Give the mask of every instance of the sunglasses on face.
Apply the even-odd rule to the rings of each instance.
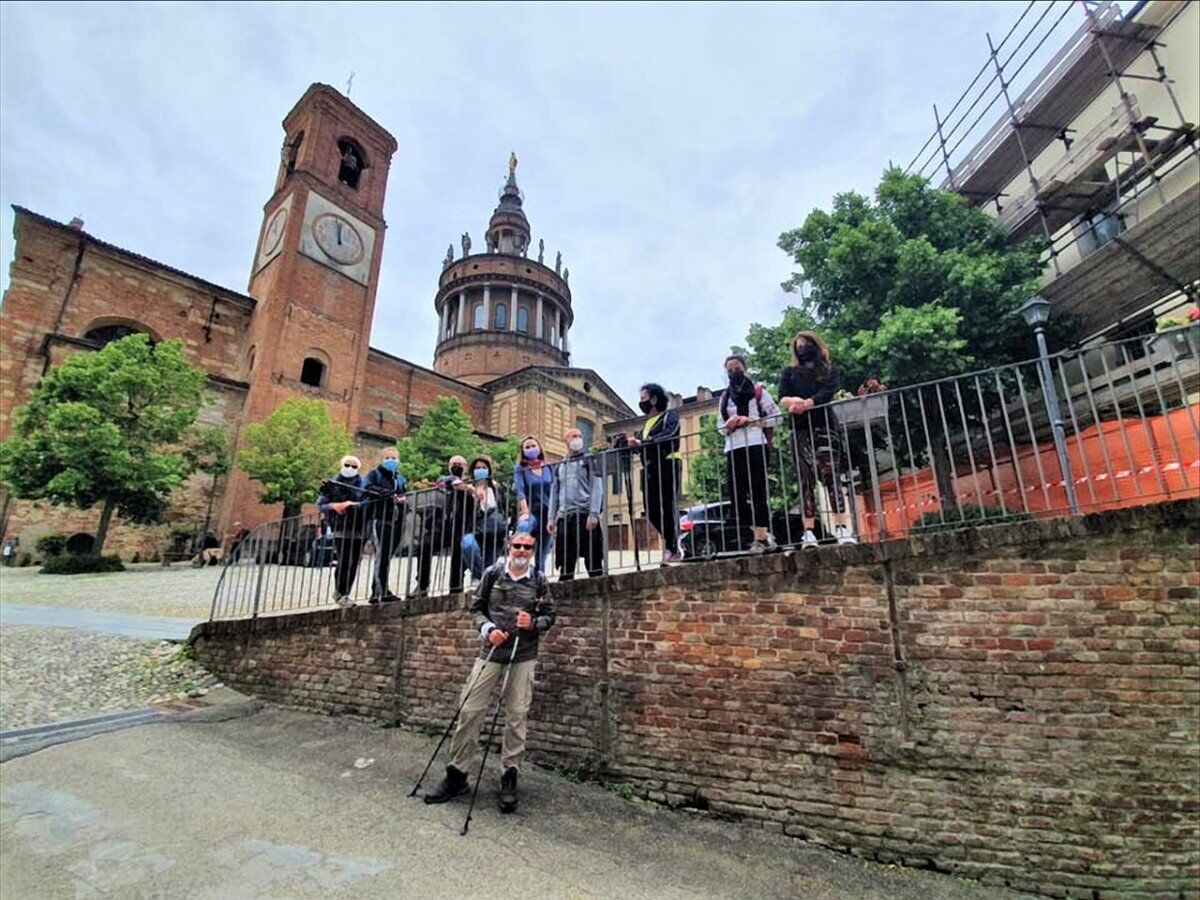
[[[535,545],[532,543],[512,543],[510,548],[517,550],[521,550],[532,551]]]
[[[359,465],[355,464],[344,464],[344,467],[355,469],[359,469]]]

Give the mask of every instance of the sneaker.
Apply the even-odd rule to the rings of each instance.
[[[336,601],[339,606],[343,608],[348,608],[354,606],[356,601],[347,594],[336,595]]]
[[[778,545],[772,536],[768,535],[765,539],[759,540],[754,540],[747,550],[748,554],[759,555],[778,549]]]
[[[661,566],[669,566],[678,565],[681,561],[680,553],[669,550],[664,550],[662,554]]]
[[[806,530],[803,535],[801,542],[802,549],[807,550],[814,550],[818,548],[818,541],[812,530]]]
[[[499,809],[501,813],[508,814],[514,812],[517,808],[519,800],[517,788],[517,780],[518,772],[516,768],[509,768],[504,771],[501,779],[498,800]]]
[[[467,774],[450,765],[446,766],[446,774],[442,781],[433,791],[426,793],[423,799],[426,804],[444,803],[467,792],[468,788]]]
[[[851,534],[846,526],[836,526],[835,531],[836,540],[839,545],[849,545],[858,543],[856,538]]]

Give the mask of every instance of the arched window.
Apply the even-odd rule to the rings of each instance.
[[[283,154],[285,164],[286,174],[290,174],[294,171],[298,157],[299,150],[304,138],[304,132],[302,130],[297,133],[295,137],[285,142]]]
[[[256,358],[256,346],[252,345],[249,350],[247,356],[247,371],[253,371]]]
[[[496,306],[493,318],[495,330],[502,330],[508,327],[507,319],[508,315],[508,309],[506,304],[501,303]]]
[[[448,306],[446,314],[445,337],[448,338],[453,336],[457,317],[454,309]]]
[[[486,321],[483,303],[479,303],[475,305],[473,312],[473,328],[476,330],[482,330],[486,329]]]
[[[517,331],[524,333],[529,333],[529,311],[525,306],[520,306],[517,312]]]
[[[353,189],[358,189],[361,174],[368,164],[361,147],[354,141],[346,136],[336,142],[340,159],[338,181]]]
[[[85,333],[84,338],[102,346],[133,334],[145,333],[142,329],[130,324],[119,323],[94,327]]]
[[[318,388],[323,386],[325,379],[326,367],[325,363],[318,359],[313,357],[308,357],[303,360],[300,378],[302,384]]]
[[[576,419],[575,426],[581,431],[585,448],[591,447],[595,439],[595,429],[594,425],[590,420],[581,417]]]

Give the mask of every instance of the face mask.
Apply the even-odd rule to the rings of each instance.
[[[352,478],[358,475],[358,470],[355,468],[347,466],[343,466],[340,471],[342,476],[346,478]]]
[[[582,438],[573,438],[568,443],[569,450],[573,453],[577,453],[582,452],[584,445]]]
[[[647,400],[639,401],[639,407],[642,412],[648,414],[650,413],[653,407],[651,401]]]
[[[383,468],[389,472],[394,473],[398,470],[398,460],[396,459],[389,458],[383,460],[382,463]]]
[[[489,469],[485,468],[478,468],[473,471],[474,477],[477,480],[487,479],[489,475]]]
[[[462,477],[465,471],[465,467],[460,465],[456,465],[451,467],[450,468],[450,472],[453,476],[458,477]]]
[[[728,376],[729,384],[733,387],[738,387],[746,380],[746,376],[744,372],[740,370],[729,371]]]
[[[541,453],[538,447],[528,447],[523,450],[523,453],[526,459],[533,460],[537,459]]]
[[[818,355],[818,350],[814,345],[806,344],[807,345],[795,347],[795,353],[798,360],[802,362],[809,362],[815,360]]]

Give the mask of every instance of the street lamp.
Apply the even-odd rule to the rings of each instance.
[[[1034,328],[1039,350],[1039,367],[1043,390],[1051,420],[1055,445],[1071,514],[1078,515],[1079,509],[1074,487],[1074,480],[1067,453],[1065,430],[1052,374],[1044,328],[1051,312],[1051,302],[1035,294],[1018,311],[1028,326]]]

